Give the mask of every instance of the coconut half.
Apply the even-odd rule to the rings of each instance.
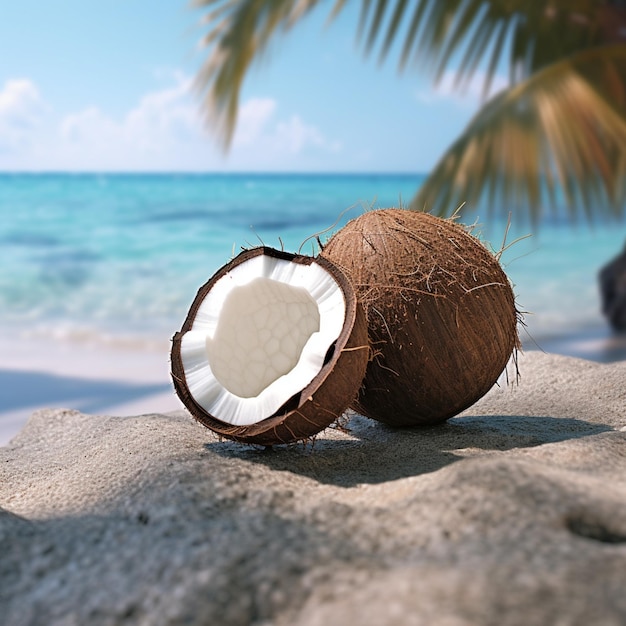
[[[238,441],[268,445],[305,439],[321,431],[338,418],[355,398],[364,375],[368,357],[365,315],[345,274],[329,261],[261,247],[243,252],[220,270],[199,290],[181,330],[174,336],[171,356],[173,381],[177,394],[195,418],[219,434]]]
[[[370,363],[357,401],[353,406],[359,413],[394,426],[428,425],[444,421],[473,404],[492,387],[504,369],[513,351],[518,347],[517,314],[512,287],[498,261],[480,241],[457,223],[417,211],[394,209],[369,211],[351,221],[333,236],[321,254],[343,269],[350,277],[368,317],[369,341],[375,356]]]

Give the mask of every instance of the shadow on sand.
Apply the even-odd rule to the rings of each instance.
[[[348,487],[361,483],[374,484],[432,472],[471,455],[471,449],[499,451],[530,447],[593,435],[612,430],[609,426],[571,418],[524,416],[471,416],[454,418],[441,425],[417,429],[393,429],[358,415],[350,420],[348,429],[353,438],[320,438],[313,444],[295,444],[265,449],[245,446],[232,442],[209,443],[204,447],[223,457],[235,457],[261,464],[275,470],[292,472],[322,482]]]
[[[15,411],[37,406],[68,407],[87,413],[96,413],[106,407],[133,401],[149,395],[172,390],[169,384],[131,384],[115,381],[92,380],[79,378],[59,376],[51,374],[34,372],[7,370],[0,369],[0,412]]]

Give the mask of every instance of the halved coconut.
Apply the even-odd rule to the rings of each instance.
[[[369,340],[375,356],[369,365],[358,399],[353,408],[364,415],[394,426],[409,426],[433,424],[446,420],[474,403],[494,385],[518,344],[517,315],[512,287],[498,261],[478,239],[457,223],[417,211],[394,209],[369,211],[351,221],[333,236],[321,254],[346,271],[368,316]]]
[[[358,392],[368,360],[367,333],[364,313],[345,274],[329,261],[260,247],[242,253],[221,269],[199,290],[181,330],[172,338],[172,376],[177,394],[194,417],[214,431],[228,438],[243,442],[269,445],[305,439],[321,431],[342,415]]]

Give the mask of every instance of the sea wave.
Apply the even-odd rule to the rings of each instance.
[[[311,235],[347,221],[371,206],[397,206],[399,197],[410,198],[423,179],[420,175],[247,175],[217,175],[109,175],[101,176],[35,175],[2,177],[0,188],[0,214],[4,234],[0,238],[0,325],[70,341],[83,339],[113,341],[126,337],[158,339],[179,327],[198,288],[242,248],[262,244],[297,251],[306,240],[305,253],[315,253],[316,244]],[[623,247],[626,231],[622,225],[598,223],[591,229],[566,223],[563,213],[543,221],[537,231],[516,216],[507,238],[510,243],[532,231],[534,237],[520,240],[503,253],[502,262],[514,286],[518,308],[530,312],[525,318],[530,334],[540,336],[575,333],[605,325],[600,311],[597,270]],[[478,222],[477,231],[499,251],[507,227],[508,213],[485,219],[478,210],[463,217],[466,223]]]

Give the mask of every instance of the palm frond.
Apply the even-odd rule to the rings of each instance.
[[[246,74],[251,64],[263,56],[277,33],[287,31],[315,6],[320,0],[195,0],[193,6],[206,10],[202,21],[207,31],[201,43],[203,47],[210,48],[210,54],[200,70],[196,79],[196,87],[203,96],[203,109],[225,148],[229,145],[235,128],[241,88]]]
[[[441,78],[447,68],[454,64],[459,83],[465,83],[471,79],[479,65],[487,65],[485,92],[508,45],[510,56],[507,62],[512,82],[524,79],[537,70],[583,49],[605,42],[607,36],[606,23],[608,12],[620,9],[608,6],[607,0],[553,0],[549,3],[519,0],[422,0],[412,3],[402,0],[379,0],[373,10],[371,0],[363,0],[360,29],[366,52],[372,51],[379,41],[381,61],[390,55],[395,40],[401,38],[400,70],[417,63],[422,70],[430,70],[436,78]],[[458,69],[458,58],[463,59]]]
[[[463,201],[472,206],[483,198],[492,207],[498,202],[530,208],[532,219],[537,220],[542,207],[548,202],[555,208],[558,193],[562,193],[570,214],[608,211],[618,215],[626,211],[626,43],[587,50],[551,65],[525,81],[498,94],[479,111],[459,138],[443,156],[412,202],[413,207],[443,215],[448,214]]]
[[[417,63],[422,70],[429,70],[440,80],[447,68],[454,65],[458,84],[468,83],[482,62],[487,65],[483,92],[488,90],[504,51],[511,51],[508,63],[512,83],[524,79],[538,69],[585,48],[603,43],[615,20],[612,12],[626,12],[603,0],[552,0],[548,3],[517,0],[362,0],[358,31],[366,51],[372,51],[379,45],[381,61],[391,54],[395,43],[399,42],[399,65],[401,69]],[[209,50],[208,57],[198,73],[196,85],[203,97],[203,108],[225,147],[229,145],[235,128],[240,92],[246,74],[252,63],[262,57],[279,32],[285,33],[322,0],[192,0],[194,6],[204,11],[203,26],[207,30],[201,45]],[[333,19],[347,6],[347,0],[335,0],[329,19]]]

